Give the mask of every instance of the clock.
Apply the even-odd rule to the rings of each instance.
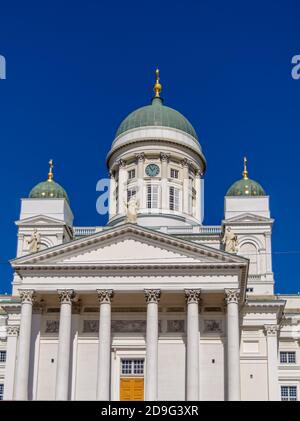
[[[151,164],[147,165],[147,166],[145,170],[146,174],[150,177],[153,177],[158,175],[160,171],[159,166],[155,164]]]

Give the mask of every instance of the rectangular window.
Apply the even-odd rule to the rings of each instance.
[[[171,178],[178,179],[179,177],[179,170],[171,168],[170,172]]]
[[[175,188],[176,187],[171,186],[169,190],[169,206],[170,210],[179,211],[179,189]]]
[[[148,185],[147,188],[147,208],[158,208],[159,206],[158,201],[159,203],[159,194],[158,185]]]
[[[129,179],[134,179],[135,177],[135,169],[132,169],[128,171],[128,179],[131,180]]]
[[[128,203],[131,198],[132,197],[136,196],[136,189],[134,188],[130,188],[132,189],[128,189],[127,192],[127,199]]]
[[[0,401],[3,400],[4,392],[4,384],[0,384]]]
[[[295,364],[296,362],[296,353],[294,352],[280,352],[280,363],[285,364]]]
[[[124,375],[143,375],[144,373],[144,359],[122,359],[121,362],[121,374]]]
[[[284,401],[297,401],[297,386],[281,386],[281,400]]]
[[[0,351],[0,363],[2,363],[6,362],[6,351]]]

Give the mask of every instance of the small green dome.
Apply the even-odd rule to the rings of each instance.
[[[189,121],[179,112],[169,107],[163,105],[162,97],[155,97],[150,105],[142,107],[134,111],[124,119],[117,130],[116,137],[129,130],[147,126],[161,126],[168,127],[180,130],[190,135],[198,141],[198,138],[195,130]]]
[[[243,178],[235,182],[229,189],[226,194],[226,196],[248,196],[252,197],[259,196],[266,196],[266,194],[264,190],[261,185],[257,182],[248,178],[247,162],[247,158],[245,156],[244,159],[244,169],[242,173],[243,177]]]
[[[69,203],[69,200],[66,192],[62,186],[52,180],[47,180],[43,182],[41,182],[34,187],[31,191],[29,195],[29,198],[63,198],[67,200]]]
[[[257,182],[248,178],[247,179],[243,178],[243,179],[237,181],[231,186],[227,192],[226,196],[266,196],[266,194],[264,190],[261,185]]]

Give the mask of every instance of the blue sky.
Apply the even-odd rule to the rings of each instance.
[[[224,196],[229,186],[241,176],[243,155],[248,156],[250,176],[261,183],[271,198],[271,209],[275,222],[273,236],[273,262],[277,292],[294,293],[299,292],[300,266],[300,225],[298,221],[300,211],[299,166],[300,144],[300,80],[291,79],[292,57],[300,52],[300,2],[271,0],[246,2],[234,1],[163,1],[159,2],[86,0],[82,1],[13,1],[1,3],[0,24],[0,52],[7,60],[7,80],[0,80],[1,175],[0,240],[0,291],[10,293],[12,274],[7,261],[16,254],[16,228],[13,222],[18,219],[21,198],[26,197],[33,186],[47,177],[49,158],[53,158],[55,165],[55,178],[68,192],[77,225],[102,225],[107,220],[96,213],[96,182],[107,175],[105,158],[117,128],[124,117],[135,108],[148,104],[151,98],[155,66],[160,66],[165,104],[181,111],[193,124],[198,134],[208,164],[205,179],[205,224],[219,224],[223,216]]]

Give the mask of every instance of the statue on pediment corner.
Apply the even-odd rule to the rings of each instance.
[[[238,242],[236,234],[232,231],[230,227],[226,227],[222,240],[222,245],[223,243],[225,247],[225,251],[231,253],[237,253],[238,251]]]

